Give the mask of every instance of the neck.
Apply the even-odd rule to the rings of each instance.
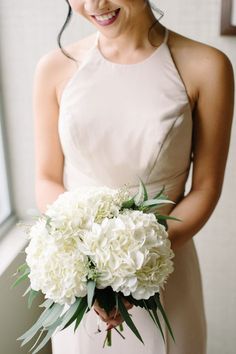
[[[101,33],[99,42],[101,47],[103,51],[107,51],[116,55],[123,53],[131,53],[138,49],[147,50],[152,47],[151,43],[160,43],[162,40],[164,30],[162,25],[157,21],[151,9],[149,4],[145,3],[145,8],[140,11],[139,15],[135,19],[130,26],[125,28],[119,35],[119,33],[113,37],[107,37]],[[152,25],[151,31],[149,30]]]

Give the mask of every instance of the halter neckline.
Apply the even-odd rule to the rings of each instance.
[[[135,66],[144,64],[145,63],[152,59],[159,51],[163,46],[167,45],[169,35],[169,31],[167,27],[165,27],[165,31],[164,38],[161,44],[147,57],[140,61],[136,63],[127,64],[127,63],[121,64],[123,63],[118,63],[111,61],[105,57],[104,56],[101,52],[99,48],[99,37],[100,33],[101,32],[97,31],[96,36],[95,43],[94,47],[98,54],[101,59],[105,62],[114,66],[127,67]]]

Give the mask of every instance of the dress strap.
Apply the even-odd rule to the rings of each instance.
[[[167,44],[168,39],[169,35],[169,31],[167,27],[165,27],[165,33],[163,43]]]
[[[100,33],[98,30],[96,33],[95,44],[95,46],[98,46],[99,35]]]

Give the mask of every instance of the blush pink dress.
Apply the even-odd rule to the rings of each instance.
[[[165,185],[169,198],[178,201],[185,195],[185,186],[191,163],[192,133],[192,112],[186,89],[175,64],[168,43],[168,29],[166,28],[165,37],[161,45],[147,58],[135,64],[120,64],[109,61],[102,54],[99,48],[99,32],[93,45],[87,53],[82,63],[64,89],[61,101],[58,130],[64,155],[64,186],[69,190],[82,186],[107,186],[116,188],[128,183],[131,192],[136,192],[138,187],[138,176],[146,183],[150,197]],[[92,310],[87,314],[75,333],[72,326],[65,330],[55,334],[52,339],[53,354],[118,354],[122,353],[137,354],[206,354],[206,327],[200,270],[194,243],[191,239],[176,252],[174,260],[175,270],[170,277],[161,297],[176,338],[176,343],[173,342],[166,329],[166,343],[164,343],[154,324],[144,309],[133,307],[130,312],[143,338],[145,346],[138,340],[124,323],[124,341],[113,329],[113,343],[111,348],[102,349],[106,325],[102,322],[102,332],[96,335],[98,315]]]

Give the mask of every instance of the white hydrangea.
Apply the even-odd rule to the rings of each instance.
[[[49,232],[45,220],[40,220],[31,228],[30,235],[30,242],[26,249],[26,261],[30,268],[30,272],[29,276],[31,283],[31,288],[37,291],[40,290],[44,293],[46,298],[52,299],[56,302],[62,304],[71,304],[75,301],[75,297],[81,296],[85,296],[87,292],[86,286],[88,270],[88,257],[80,251],[81,240],[77,235],[62,233],[58,231]]]
[[[49,205],[45,214],[53,218],[54,224],[59,227],[76,227],[76,226],[90,229],[92,224],[91,223],[97,222],[97,223],[101,222],[103,218],[117,216],[123,202],[127,200],[130,196],[128,189],[124,187],[119,189],[112,189],[108,187],[98,187],[93,186],[89,187],[82,187],[61,194],[53,204]]]
[[[30,228],[29,233],[30,242],[26,250],[26,261],[30,268],[31,289],[40,290],[49,298],[60,304],[72,304],[77,297],[84,297],[87,293],[87,280],[94,275],[96,282],[96,286],[101,289],[110,286],[116,291],[121,291],[125,295],[132,294],[135,299],[147,299],[158,291],[164,284],[168,276],[173,270],[173,264],[171,260],[174,255],[170,247],[170,243],[165,227],[157,223],[154,213],[147,214],[141,211],[125,209],[120,211],[122,203],[131,197],[126,187],[117,190],[106,187],[84,187],[61,194],[53,204],[49,205],[45,214]],[[91,260],[96,269],[91,269]]]
[[[99,275],[97,281],[97,288],[104,288],[110,285],[114,291],[120,291],[126,296],[131,294],[136,299],[146,299],[158,292],[165,282],[170,273],[173,272],[173,264],[172,259],[174,254],[170,247],[170,242],[164,227],[157,222],[153,213],[146,214],[141,211],[129,210],[125,210],[124,213],[112,219],[105,218],[100,225],[94,223],[91,233],[84,235],[84,252],[88,254],[96,265]]]

